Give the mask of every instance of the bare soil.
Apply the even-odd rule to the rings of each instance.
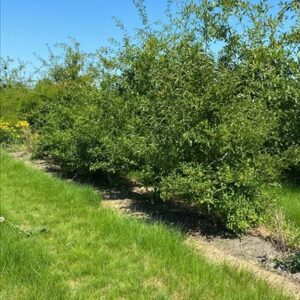
[[[98,182],[84,181],[92,185],[104,195],[104,199],[101,203],[102,206],[111,208],[119,212],[151,223],[159,221],[167,225],[182,231],[186,238],[185,243],[199,251],[209,260],[215,263],[227,263],[243,270],[247,270],[252,273],[257,277],[265,280],[275,287],[280,289],[291,296],[296,299],[300,299],[300,273],[292,274],[279,268],[275,268],[275,264],[274,259],[279,259],[284,257],[288,254],[280,250],[273,243],[266,239],[261,237],[260,230],[255,230],[246,235],[240,236],[233,235],[223,230],[203,215],[202,215],[193,207],[171,202],[164,202],[160,200],[153,201],[150,190],[137,183],[131,182],[124,182],[116,188],[109,187],[105,181],[97,180]],[[59,168],[50,162],[43,160],[30,160],[30,155],[23,152],[18,152],[10,154],[14,157],[22,160],[36,168],[55,174],[59,174]]]

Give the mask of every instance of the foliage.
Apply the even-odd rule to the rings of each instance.
[[[300,272],[300,251],[297,252],[284,259],[278,260],[277,258],[276,262],[276,266],[277,268],[279,267],[282,269],[287,270],[292,273],[295,273]]]
[[[26,76],[25,73],[26,67],[26,63],[23,62],[19,60],[15,61],[15,60],[9,57],[3,58],[5,57],[0,57],[0,90],[10,87],[20,86],[24,86],[28,80],[25,80]]]
[[[4,58],[0,57],[0,103],[1,111],[0,120],[10,122],[16,122],[20,119],[24,119],[23,115],[19,115],[19,110],[20,110],[25,99],[30,99],[32,93],[31,82],[32,84],[31,78],[27,76],[26,69],[26,64],[20,61],[16,61],[8,57]]]
[[[266,1],[205,1],[184,1],[173,15],[171,6],[167,14],[169,22],[159,25],[151,25],[148,20],[143,1],[135,1],[143,24],[135,36],[130,37],[125,33],[123,43],[113,50],[101,49],[94,55],[83,54],[78,43],[59,45],[64,53],[60,57],[50,50],[49,60],[43,60],[47,73],[33,91],[39,100],[32,110],[30,104],[23,108],[40,135],[37,154],[53,157],[67,172],[102,172],[124,174],[136,171],[145,185],[153,186],[165,200],[173,199],[194,203],[229,229],[237,232],[244,231],[261,222],[264,214],[272,205],[273,199],[264,192],[266,186],[278,180],[284,170],[292,170],[294,175],[299,168],[300,157],[299,122],[300,69],[299,64],[299,4],[295,0],[279,4],[277,13],[272,12]]]
[[[1,115],[0,117],[2,121],[12,122],[16,122],[19,118],[19,117],[18,113],[21,107],[21,104],[24,98],[27,98],[27,94],[31,92],[24,86],[21,86],[17,85],[15,86],[11,86],[4,88],[0,88],[0,97]],[[23,119],[21,116],[20,117]]]

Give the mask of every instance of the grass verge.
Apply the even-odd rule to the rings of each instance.
[[[0,298],[7,299],[287,299],[281,293],[270,288],[265,282],[256,279],[249,274],[224,265],[217,265],[209,263],[191,249],[183,245],[183,237],[177,232],[159,224],[150,225],[143,222],[120,215],[99,205],[100,197],[91,188],[79,186],[44,174],[10,158],[2,152],[1,157],[1,214],[7,220],[0,224],[1,236],[0,265],[1,269],[1,285]]]
[[[292,221],[299,227],[300,227],[300,188],[299,186],[291,185],[285,185],[279,192],[279,204],[282,208],[287,218]]]

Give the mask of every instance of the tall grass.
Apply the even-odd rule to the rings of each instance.
[[[295,185],[285,185],[279,192],[279,203],[288,219],[289,219],[295,223],[300,227],[300,187]]]
[[[0,264],[1,268],[1,299],[214,299],[286,299],[283,295],[272,289],[264,282],[256,279],[248,273],[238,271],[225,265],[215,265],[207,262],[192,250],[183,245],[183,237],[177,232],[158,224],[151,225],[119,215],[108,209],[101,207],[101,197],[90,188],[69,183],[42,173],[14,160],[3,153],[1,159],[1,214],[7,220],[0,224],[1,238]]]

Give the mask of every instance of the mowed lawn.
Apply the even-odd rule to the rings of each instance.
[[[0,262],[1,266],[0,299],[7,299],[218,299],[288,299],[281,294],[268,286],[265,282],[256,280],[253,276],[224,265],[215,265],[207,262],[197,253],[183,244],[184,238],[180,233],[158,224],[151,225],[131,218],[122,216],[108,209],[101,208],[100,196],[90,188],[77,185],[52,177],[14,160],[5,154],[1,154],[1,215],[7,220],[0,224],[1,234],[1,249]],[[25,231],[18,230],[14,225]],[[28,237],[25,232],[31,233]]]
[[[300,186],[292,185],[285,185],[279,192],[279,203],[288,219],[292,221],[300,227]]]

